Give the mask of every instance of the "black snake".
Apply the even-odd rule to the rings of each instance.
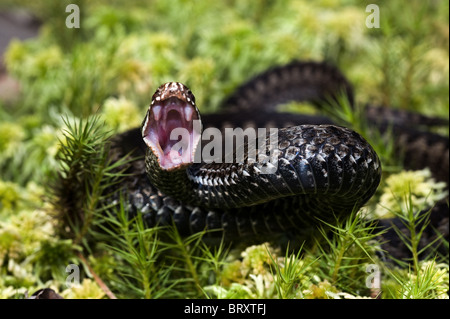
[[[327,117],[277,112],[277,106],[290,101],[307,101],[319,106],[334,104],[343,94],[352,106],[354,102],[352,87],[338,69],[325,63],[307,62],[295,62],[262,73],[243,85],[222,104],[221,113],[201,115],[203,129],[214,127],[224,133],[226,128],[279,128],[275,149],[269,149],[271,134],[259,135],[257,141],[265,140],[265,148],[259,152],[256,161],[250,157],[247,143],[244,161],[237,163],[224,163],[225,151],[211,163],[193,159],[208,145],[205,141],[196,149],[197,142],[201,140],[200,132],[193,127],[193,121],[200,119],[193,93],[181,83],[171,82],[161,86],[154,94],[142,127],[122,133],[113,139],[112,158],[122,157],[126,154],[139,157],[128,169],[130,176],[125,180],[124,188],[129,200],[129,210],[133,213],[140,213],[149,227],[174,223],[183,235],[209,229],[220,229],[229,239],[238,236],[267,236],[274,233],[291,232],[302,233],[320,220],[330,221],[337,216],[345,216],[366,203],[377,189],[381,175],[381,165],[377,155],[369,143],[352,130],[336,125]],[[396,147],[404,156],[404,166],[413,169],[429,166],[436,178],[448,182],[448,138],[423,130],[429,126],[446,124],[448,121],[367,105],[365,115],[369,124],[382,132],[392,131]],[[169,136],[173,128],[182,128],[187,132],[188,143],[174,150],[174,144],[181,141],[178,135],[172,141]],[[277,166],[273,174],[262,174],[261,170],[270,168],[274,159]],[[236,147],[231,158],[236,162]]]

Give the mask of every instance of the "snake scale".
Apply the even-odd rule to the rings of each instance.
[[[189,89],[180,83],[172,82],[161,86],[155,93],[142,127],[130,130],[114,137],[111,155],[114,160],[126,156],[137,157],[128,168],[129,175],[121,186],[128,197],[128,210],[133,214],[140,213],[148,226],[175,224],[182,235],[209,229],[221,229],[215,236],[236,237],[268,236],[284,232],[305,233],[320,220],[331,221],[337,216],[345,216],[366,203],[377,189],[381,175],[381,163],[373,148],[356,132],[334,124],[328,117],[285,113],[277,111],[280,105],[292,101],[305,101],[321,107],[326,104],[333,105],[343,94],[353,106],[354,98],[352,86],[336,67],[322,62],[294,62],[287,65],[276,67],[258,75],[239,87],[222,105],[219,113],[199,115],[195,102],[195,97]],[[405,167],[411,169],[429,167],[436,179],[448,182],[449,138],[427,131],[430,126],[447,125],[448,121],[395,110],[366,105],[365,115],[370,126],[384,133],[390,129],[393,133],[396,150],[403,155]],[[202,152],[202,148],[195,148],[201,137],[195,136],[191,121],[201,119],[204,128],[218,128],[222,133],[228,128],[279,128],[275,149],[272,154],[267,147],[258,156],[260,162],[250,161],[248,151],[243,162],[235,163],[192,161],[195,155]],[[169,130],[182,126],[189,134],[191,147],[189,155],[185,149],[175,153],[169,149],[176,141],[169,140]],[[278,166],[274,174],[261,174],[261,170],[275,157]],[[269,144],[270,132],[263,136],[257,136]],[[436,223],[448,222],[448,213]]]

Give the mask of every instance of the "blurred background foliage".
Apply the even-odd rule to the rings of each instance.
[[[425,2],[413,0],[407,4],[387,1],[380,3],[380,28],[366,28],[366,6],[357,1],[272,1],[268,0],[248,1],[222,1],[218,2],[173,0],[166,1],[15,1],[1,6],[6,8],[20,6],[28,9],[42,21],[39,37],[25,41],[12,41],[4,57],[8,72],[20,81],[21,93],[19,100],[14,103],[3,103],[0,109],[2,140],[0,144],[0,164],[3,179],[16,180],[23,184],[36,178],[41,178],[55,166],[51,158],[54,153],[57,132],[61,127],[60,114],[69,114],[75,117],[85,117],[94,113],[103,113],[113,130],[139,125],[154,89],[164,82],[174,80],[183,82],[193,89],[202,112],[211,112],[217,110],[219,103],[239,85],[252,76],[272,66],[295,60],[326,60],[339,66],[354,85],[358,101],[368,102],[417,111],[427,114],[448,117],[449,54],[448,3],[440,1]],[[67,4],[78,3],[80,10],[80,28],[69,29],[65,25]]]
[[[37,278],[29,264],[39,265],[39,254],[32,254],[41,245],[52,248],[47,251],[64,250],[64,245],[52,238],[51,222],[46,214],[45,182],[59,167],[55,159],[60,143],[64,143],[63,131],[65,126],[62,116],[77,120],[98,113],[112,131],[122,131],[140,124],[155,88],[166,81],[180,81],[192,88],[202,112],[214,112],[225,97],[246,80],[267,68],[297,60],[326,60],[338,66],[354,85],[357,99],[361,104],[367,102],[449,118],[449,1],[380,1],[380,28],[367,28],[365,22],[369,13],[365,11],[368,2],[352,0],[334,0],[308,1],[296,0],[217,1],[155,0],[151,1],[7,0],[0,3],[0,10],[26,8],[42,22],[38,37],[24,41],[12,40],[4,56],[4,63],[9,74],[20,82],[20,95],[12,101],[0,101],[0,287],[22,287],[41,283],[50,277]],[[65,24],[68,13],[64,10],[72,2],[80,7],[80,28],[68,29]],[[74,256],[54,253],[53,264],[64,265]],[[52,269],[42,272],[48,275]],[[27,258],[31,253],[34,259]]]

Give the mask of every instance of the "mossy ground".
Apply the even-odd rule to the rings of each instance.
[[[94,279],[94,272],[118,298],[170,298],[345,298],[381,296],[385,298],[448,298],[448,255],[412,264],[411,269],[399,268],[377,259],[375,252],[377,245],[367,225],[358,218],[333,226],[333,234],[299,251],[286,253],[273,245],[261,245],[227,250],[225,245],[208,248],[200,239],[202,234],[182,239],[174,230],[144,229],[141,222],[118,217],[110,218],[99,207],[101,186],[99,182],[111,177],[101,147],[102,138],[140,124],[154,90],[162,83],[173,80],[185,83],[193,89],[202,112],[214,112],[222,100],[248,78],[270,67],[296,60],[326,60],[337,65],[354,85],[358,103],[371,102],[445,118],[449,118],[449,31],[448,2],[392,1],[380,3],[380,28],[366,28],[366,5],[358,1],[187,1],[115,1],[113,6],[104,1],[15,1],[1,6],[23,5],[38,16],[43,23],[39,37],[25,41],[12,41],[4,57],[7,71],[20,82],[20,96],[13,102],[0,102],[0,298],[19,298],[42,287],[53,288],[67,298],[107,298]],[[392,168],[382,181],[380,192],[366,210],[372,213],[382,206],[391,211],[408,211],[408,195],[413,191],[415,204],[440,196],[442,188],[427,177],[426,172],[405,173],[399,168]],[[81,183],[78,206],[91,217],[82,228],[61,224],[51,189],[57,172],[69,172],[67,164],[77,160],[80,168],[71,178]],[[65,8],[70,3],[78,4],[81,15],[79,29],[67,29]],[[80,265],[80,287],[66,288],[66,267],[70,264]],[[382,281],[381,290],[367,288],[368,265],[377,265]],[[75,123],[81,128],[91,126],[90,137],[75,129]],[[112,232],[97,230],[104,225]]]

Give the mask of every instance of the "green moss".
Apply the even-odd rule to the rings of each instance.
[[[0,211],[8,211],[17,206],[20,199],[21,199],[19,187],[17,184],[10,182],[6,182],[0,181]]]
[[[19,124],[8,122],[0,122],[0,137],[1,135],[0,144],[0,159],[5,159],[13,155],[16,150],[20,147],[23,140],[25,136],[25,132],[23,128]]]
[[[448,193],[445,189],[447,185],[443,182],[437,182],[431,177],[431,173],[429,169],[425,169],[418,171],[403,171],[399,173],[390,175],[385,181],[385,185],[382,189],[383,193],[380,198],[376,211],[378,217],[386,218],[396,216],[392,210],[399,212],[405,212],[412,208],[415,212],[428,207],[432,207],[434,204],[448,196]],[[410,201],[407,201],[409,194],[411,194]],[[412,205],[411,208],[406,206]]]
[[[101,299],[105,297],[105,292],[100,288],[96,282],[90,279],[83,279],[82,283],[67,289],[61,292],[61,296],[67,299]]]
[[[119,297],[157,297],[282,298],[352,298],[369,296],[372,292],[364,287],[365,267],[369,262],[382,263],[375,258],[376,245],[367,231],[372,228],[357,223],[341,224],[333,229],[331,237],[318,238],[302,255],[281,252],[273,245],[250,246],[235,254],[211,250],[200,244],[201,235],[182,239],[172,232],[162,234],[173,241],[161,240],[159,232],[145,231],[124,219],[118,224],[100,205],[103,182],[112,183],[121,174],[114,174],[105,160],[105,130],[122,131],[140,124],[155,89],[163,82],[176,80],[184,82],[195,92],[201,112],[215,111],[226,96],[247,79],[272,66],[296,60],[325,60],[337,64],[354,84],[357,100],[363,104],[369,101],[448,118],[448,51],[448,2],[411,1],[407,7],[394,1],[381,3],[381,29],[365,28],[366,6],[357,1],[228,1],[224,2],[154,1],[151,6],[137,1],[115,1],[112,7],[104,1],[75,1],[81,8],[81,29],[66,29],[60,15],[68,1],[49,6],[47,1],[18,1],[39,16],[44,24],[37,38],[24,41],[13,40],[5,54],[6,69],[20,81],[21,92],[18,99],[10,104],[0,101],[0,247],[0,296],[8,298],[23,297],[26,291],[49,285],[69,298],[100,298],[104,296],[92,280],[84,280],[78,291],[64,291],[64,279],[57,269],[74,260],[78,247],[72,243],[83,245],[88,262]],[[378,213],[383,205],[388,210],[406,210],[407,197],[415,207],[430,205],[444,196],[443,185],[431,180],[427,171],[402,173],[385,178]],[[441,292],[448,290],[448,269],[440,264],[422,268],[417,261],[412,270],[387,270],[383,275],[385,297],[446,297]],[[397,162],[383,139],[372,139],[383,160],[384,167]],[[48,189],[54,192],[71,190],[72,203],[49,200]],[[47,188],[48,181],[57,173],[66,182]],[[107,125],[86,125],[94,114],[103,118]],[[116,232],[106,234],[97,232],[98,228],[112,223]],[[49,212],[66,216],[59,226]],[[355,128],[363,128],[356,115],[349,114]],[[419,280],[418,273],[429,279],[428,284]],[[109,242],[108,248],[94,243]]]
[[[123,97],[118,98],[108,98],[104,103],[102,107],[102,115],[107,125],[112,128],[116,131],[121,132],[138,126],[142,122],[141,115],[138,111],[137,106],[131,101]]]

